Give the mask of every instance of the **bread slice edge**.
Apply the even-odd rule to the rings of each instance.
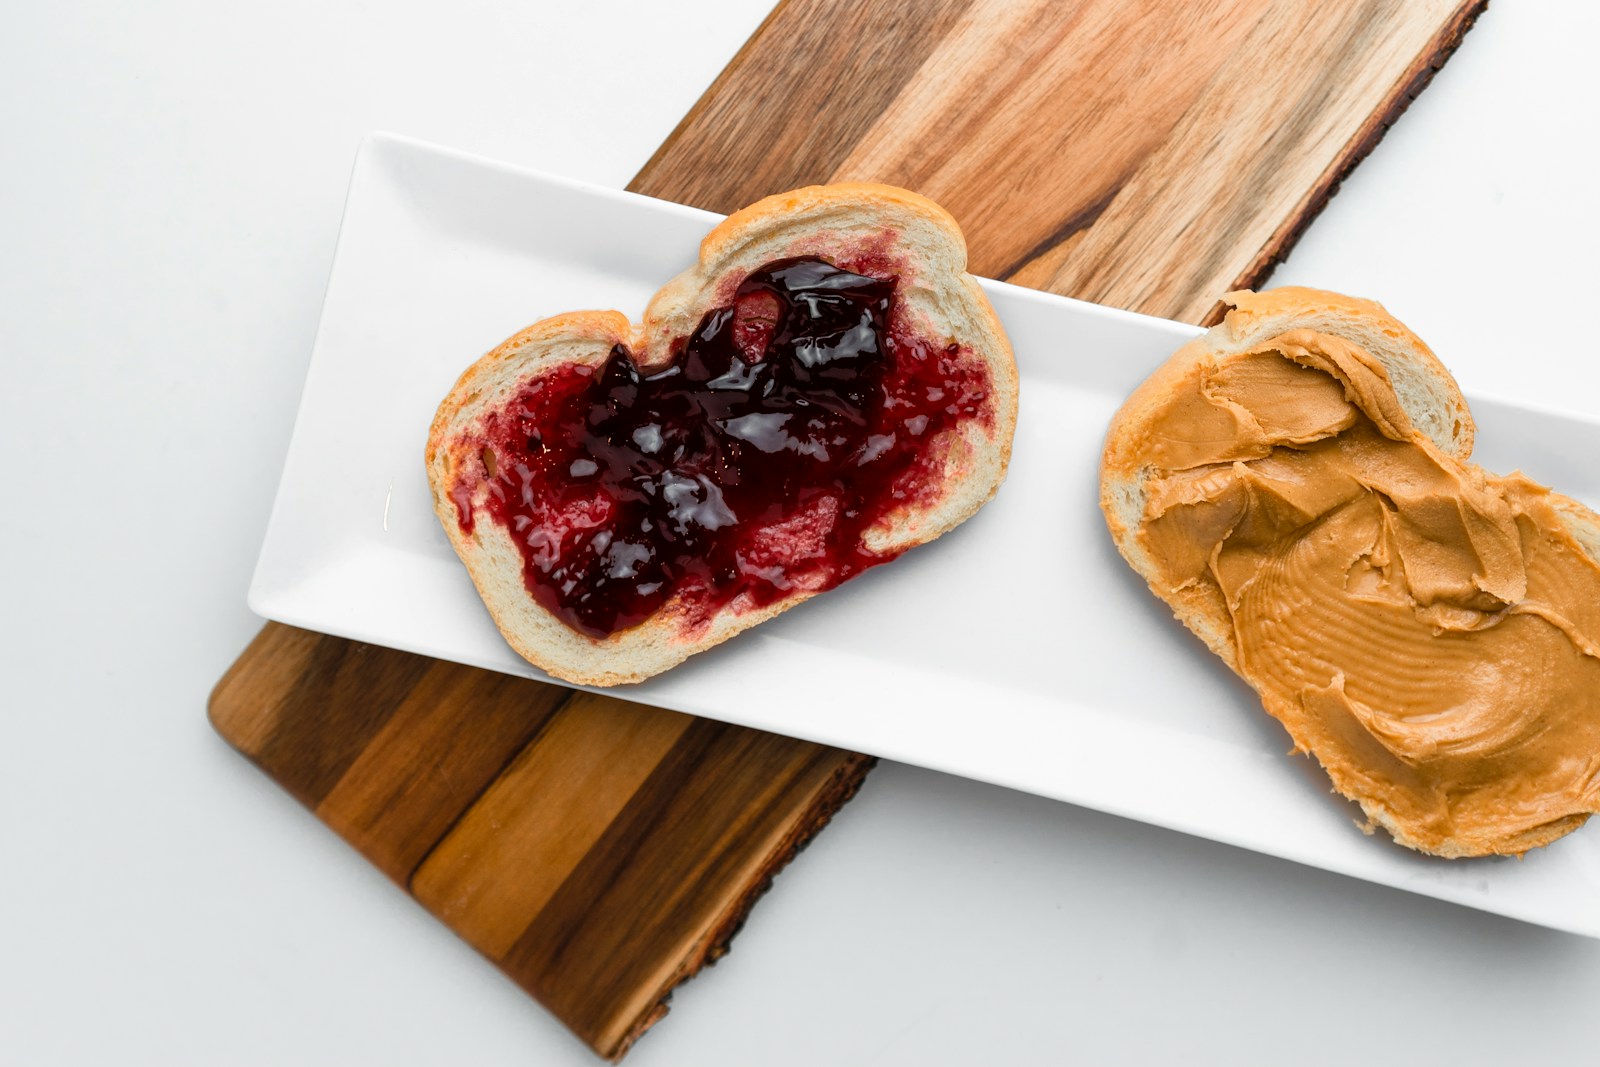
[[[620,343],[647,369],[666,363],[674,343],[693,332],[706,312],[726,300],[746,275],[775,260],[804,254],[846,259],[864,245],[880,246],[887,260],[901,263],[898,293],[902,311],[932,336],[957,339],[985,363],[992,387],[989,426],[971,420],[930,445],[943,450],[945,491],[929,506],[903,508],[867,534],[869,548],[891,554],[934,540],[976,513],[998,490],[1008,467],[1017,411],[1018,384],[1013,352],[989,300],[966,270],[966,246],[959,228],[946,211],[916,193],[868,182],[803,188],[768,198],[727,217],[702,241],[699,260],[656,292],[637,327],[617,311],[574,312],[547,318],[519,332],[469,366],[440,405],[430,428],[425,458],[436,514],[502,635],[520,656],[554,677],[576,684],[604,686],[641,682],[816,595],[803,589],[763,606],[727,605],[689,635],[691,607],[676,597],[639,625],[597,640],[572,629],[532,600],[522,580],[522,558],[509,534],[493,522],[477,522],[472,533],[463,532],[451,491],[456,464],[473,461],[456,446],[469,437],[472,425],[527,378],[573,363],[601,364]]]
[[[1458,385],[1426,344],[1377,303],[1320,290],[1289,287],[1258,293],[1242,291],[1226,295],[1233,308],[1217,326],[1180,348],[1132,393],[1109,425],[1101,463],[1101,507],[1118,552],[1172,610],[1175,617],[1253,688],[1237,663],[1231,617],[1215,597],[1194,586],[1163,595],[1156,566],[1136,540],[1146,501],[1146,483],[1154,471],[1138,461],[1138,441],[1160,406],[1196,363],[1248,351],[1291,329],[1309,329],[1356,343],[1381,360],[1409,417],[1443,452],[1464,463],[1469,462],[1476,428]],[[1511,838],[1478,839],[1469,833],[1431,848],[1410,837],[1381,806],[1354,795],[1370,823],[1385,828],[1398,843],[1410,849],[1451,858],[1497,853],[1518,854],[1550,843],[1581,825],[1589,816],[1572,814],[1532,827]],[[1570,497],[1552,491],[1549,500],[1571,534],[1592,560],[1600,561],[1600,516]],[[1287,713],[1277,708],[1275,698],[1257,688],[1267,712],[1287,726]]]

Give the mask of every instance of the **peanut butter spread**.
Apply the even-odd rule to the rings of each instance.
[[[1519,852],[1573,829],[1600,806],[1600,570],[1565,525],[1552,493],[1519,474],[1497,477],[1449,455],[1412,424],[1382,363],[1361,348],[1335,336],[1293,329],[1252,350],[1197,364],[1148,423],[1143,450],[1153,467],[1138,538],[1165,597],[1201,595],[1232,620],[1233,664],[1289,729],[1298,751],[1315,754],[1336,785],[1405,845],[1447,855]]]

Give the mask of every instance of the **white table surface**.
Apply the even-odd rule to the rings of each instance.
[[[208,690],[260,626],[243,602],[302,384],[353,153],[362,134],[379,127],[598,182],[623,185],[763,18],[765,2],[401,4],[294,2],[251,6],[161,2],[8,4],[0,50],[0,434],[13,484],[0,526],[5,571],[0,626],[0,1062],[24,1064],[589,1064],[596,1061],[546,1014],[214,736],[203,718]],[[764,898],[728,958],[675,994],[672,1014],[635,1049],[630,1064],[876,1064],[1090,1062],[1586,1062],[1600,1047],[1600,945],[1051,802],[903,766],[887,765]],[[1595,139],[1600,133],[1600,9],[1581,0],[1501,2],[1317,221],[1275,279],[1375,295],[1430,341],[1468,388],[1600,415]]]

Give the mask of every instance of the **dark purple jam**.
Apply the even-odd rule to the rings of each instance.
[[[584,635],[601,637],[640,623],[675,595],[683,597],[693,627],[737,599],[740,611],[767,605],[797,590],[825,590],[894,555],[867,550],[861,536],[889,513],[941,490],[928,443],[968,419],[987,420],[988,368],[958,346],[916,336],[895,313],[897,278],[865,276],[806,257],[775,262],[744,280],[730,305],[710,312],[665,368],[643,375],[619,345],[601,367],[569,365],[529,381],[483,423],[478,464],[469,464],[455,490],[463,530],[472,530],[475,486],[489,482],[488,513],[509,531],[524,556],[526,585],[538,602]]]

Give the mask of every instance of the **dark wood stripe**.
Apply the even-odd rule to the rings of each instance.
[[[502,959],[501,966],[599,1050],[614,1046],[632,1027],[632,1021],[707,958],[732,932],[726,917],[749,907],[730,908],[753,879],[757,892],[770,877],[774,858],[786,859],[802,839],[790,817],[796,809],[818,808],[817,829],[827,816],[814,801],[833,790],[833,808],[852,792],[867,769],[865,758],[706,720],[696,720]]]
[[[316,807],[434,662],[426,658],[371,645],[339,640],[270,622],[211,694],[211,718],[225,737],[252,718],[266,720],[270,725],[258,748],[246,752],[275,780],[308,807]],[[256,688],[259,681],[247,663],[263,663],[272,674],[270,687]],[[263,693],[270,694],[263,707]]]
[[[802,816],[796,818],[777,848],[768,856],[742,896],[733,900],[704,938],[702,955],[686,959],[681,977],[692,977],[704,964],[712,962],[726,954],[732,940],[742,928],[754,905],[771,886],[773,880],[813,839],[845,804],[852,800],[878,761],[876,757],[834,749],[828,762],[833,768],[813,800],[808,803]]]
[[[1106,191],[1096,199],[1068,217],[1057,227],[1016,260],[992,275],[1001,280],[1010,280],[1029,265],[1068,241],[1079,233],[1092,227],[1121,191],[1126,177],[1116,182]]]
[[[910,0],[898,3],[818,3],[814,0],[783,0],[738,53],[628,186],[630,190],[727,214],[766,195],[828,180],[970,6],[972,0]]]
[[[523,750],[532,744],[557,711],[569,702],[573,691],[504,675],[492,675],[455,664],[436,662],[316,808],[318,815],[403,886],[428,854]]]

